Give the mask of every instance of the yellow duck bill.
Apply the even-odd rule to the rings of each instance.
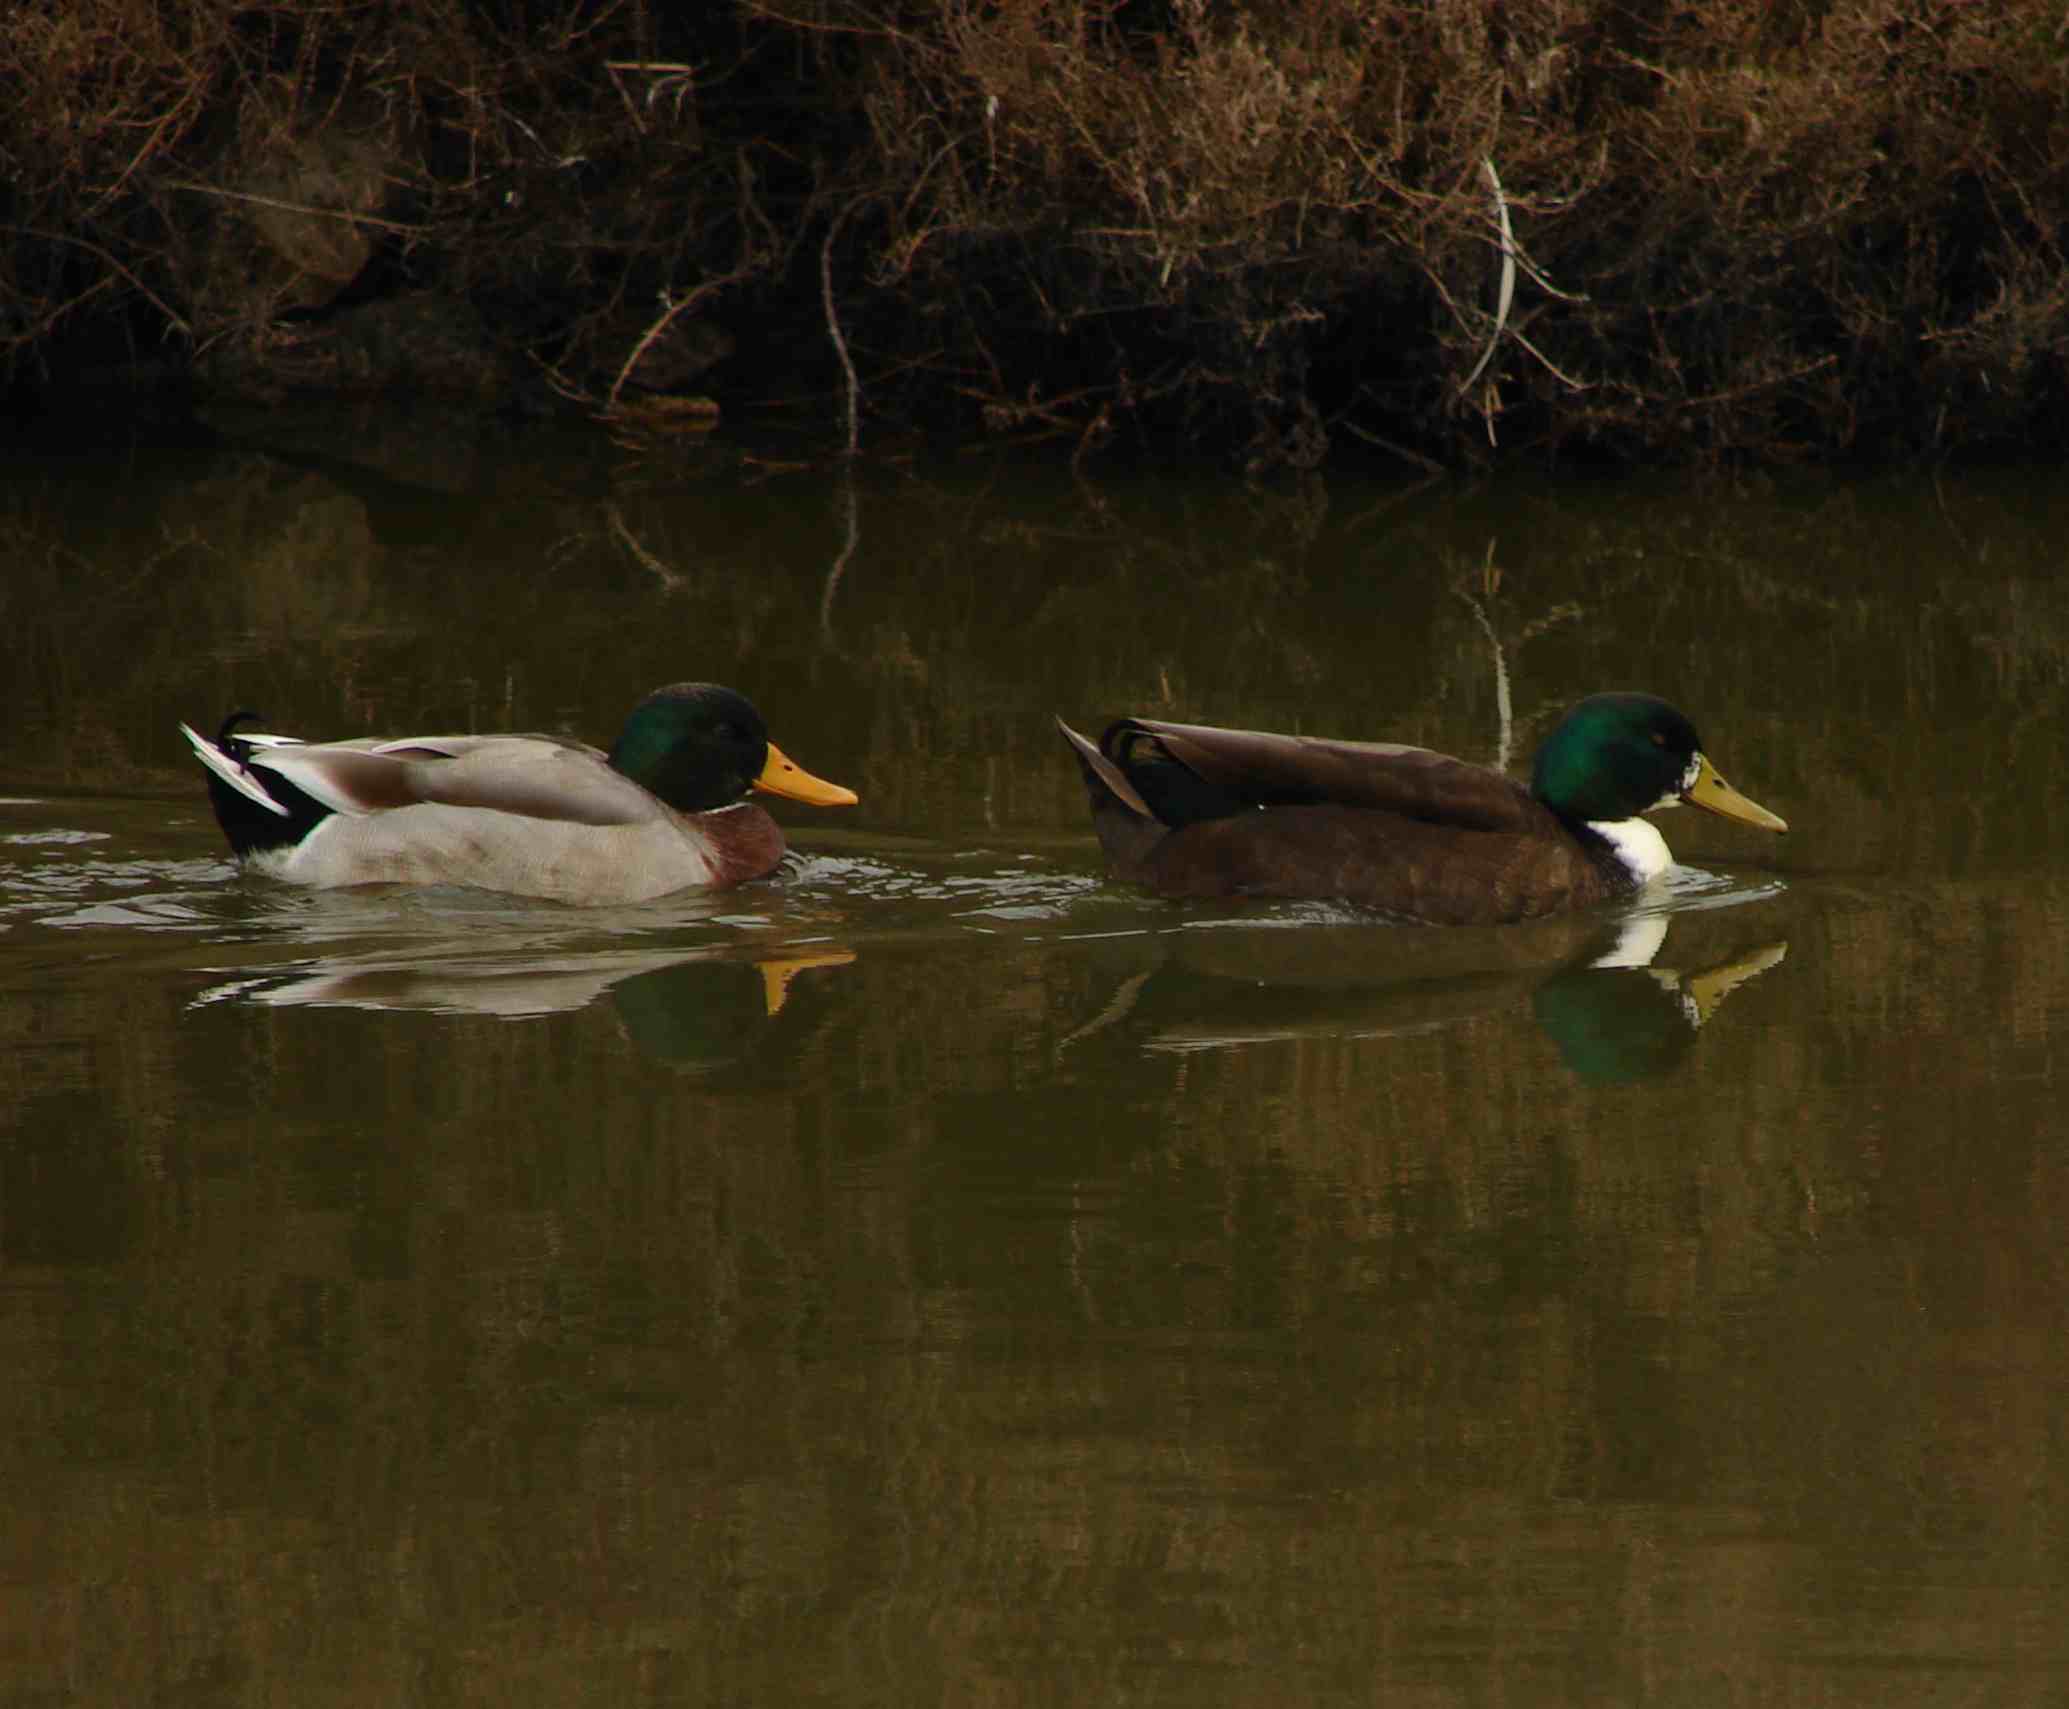
[[[1682,799],[1691,805],[1739,823],[1777,833],[1786,832],[1788,827],[1783,819],[1740,793],[1727,783],[1706,756],[1698,755],[1699,769],[1695,782],[1682,793]]]

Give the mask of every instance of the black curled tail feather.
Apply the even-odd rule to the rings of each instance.
[[[263,721],[263,714],[251,709],[239,709],[231,712],[221,721],[214,739],[215,745],[239,765],[246,765],[255,749],[255,745],[234,735],[235,727],[242,722]]]
[[[261,714],[243,709],[230,713],[219,725],[214,744],[222,756],[250,774],[254,783],[284,811],[274,812],[238,790],[210,769],[204,774],[213,813],[233,852],[240,858],[297,844],[334,811],[269,768],[262,776],[250,772],[252,758],[267,751],[262,746],[234,734],[236,724],[260,718]]]
[[[1072,749],[1085,783],[1095,831],[1115,876],[1131,881],[1141,878],[1153,849],[1168,835],[1168,827],[1156,818],[1126,775],[1101,750],[1058,718],[1057,727]]]
[[[1239,798],[1208,778],[1168,747],[1163,736],[1133,719],[1121,719],[1111,724],[1101,737],[1100,752],[1124,775],[1150,813],[1161,823],[1173,830],[1204,821],[1234,817],[1261,804]]]

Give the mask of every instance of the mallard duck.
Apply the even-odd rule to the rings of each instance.
[[[1096,746],[1058,720],[1083,772],[1097,832],[1115,876],[1177,898],[1253,896],[1344,900],[1431,924],[1496,924],[1525,920],[1629,896],[1672,864],[1665,840],[1640,814],[1685,801],[1739,822],[1779,833],[1786,823],[1731,788],[1712,766],[1688,717],[1647,693],[1593,695],[1570,710],[1538,751],[1529,788],[1486,767],[1421,748],[1246,731],[1127,718],[1110,725]]]
[[[781,830],[765,811],[741,798],[756,789],[823,806],[854,804],[854,792],[804,772],[769,742],[762,717],[742,695],[714,684],[684,683],[658,689],[635,705],[609,755],[585,744],[545,735],[460,735],[308,744],[288,737],[236,733],[251,713],[232,713],[211,741],[183,723],[180,727],[206,769],[214,812],[235,853],[251,867],[287,881],[320,888],[379,883],[450,884],[582,904],[636,903],[689,887],[720,887],[774,871],[786,848]]]

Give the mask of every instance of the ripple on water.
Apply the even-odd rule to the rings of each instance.
[[[1078,903],[1105,888],[1101,880],[1078,873],[1059,871],[1030,857],[1015,865],[979,872],[897,864],[873,857],[847,854],[807,857],[786,888],[797,898],[837,902],[847,908],[868,908],[880,904],[894,910],[910,910],[898,924],[921,919],[1031,921],[1066,919]]]
[[[120,924],[164,929],[170,927],[187,929],[212,923],[216,916],[209,904],[213,885],[235,869],[217,861],[53,861],[0,870],[0,918],[32,919],[49,926]]]
[[[43,831],[14,833],[0,836],[0,844],[20,846],[77,845],[111,840],[111,833],[76,829],[52,829]]]
[[[822,938],[852,953],[871,943],[997,935],[1076,938],[1381,927],[1385,917],[1345,903],[1265,900],[1194,907],[1174,904],[1040,854],[927,850],[794,852],[776,880],[717,895],[692,892],[629,908],[581,909],[457,888],[312,891],[244,878],[226,858],[112,858],[110,832],[45,824],[0,837],[0,925],[145,934],[185,933],[212,944],[241,944],[239,978],[264,975],[248,960],[345,954],[447,960],[458,931],[475,947],[524,958],[638,940],[678,952]],[[1730,907],[1777,895],[1785,887],[1772,877],[1742,878],[1676,865],[1633,913],[1648,916]]]
[[[1337,900],[1286,900],[1229,904],[1237,911],[1191,915],[1173,922],[1174,929],[1189,931],[1264,930],[1372,925],[1397,926],[1402,921],[1383,910]],[[1628,906],[1631,915],[1675,914],[1738,906],[1778,896],[1786,890],[1784,881],[1766,876],[1747,878],[1676,865],[1660,878],[1651,890]],[[1605,907],[1605,917],[1616,911]]]

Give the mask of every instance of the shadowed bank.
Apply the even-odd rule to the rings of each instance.
[[[1876,457],[2061,445],[2069,316],[2069,45],[2055,0],[1921,7],[1912,0],[1708,0],[1678,9],[1563,0],[1480,7],[1365,0],[1057,7],[1034,0],[898,8],[875,0],[739,0],[679,9],[575,0],[553,10],[442,0],[397,11],[294,4],[189,8],[56,0],[0,38],[9,196],[0,224],[0,340],[25,407],[60,409],[114,383],[191,382],[209,407],[306,393],[587,412],[649,453],[729,420],[884,441],[900,430],[1221,455],[1260,473],[1354,451],[1448,469],[1519,449],[1625,462]]]

